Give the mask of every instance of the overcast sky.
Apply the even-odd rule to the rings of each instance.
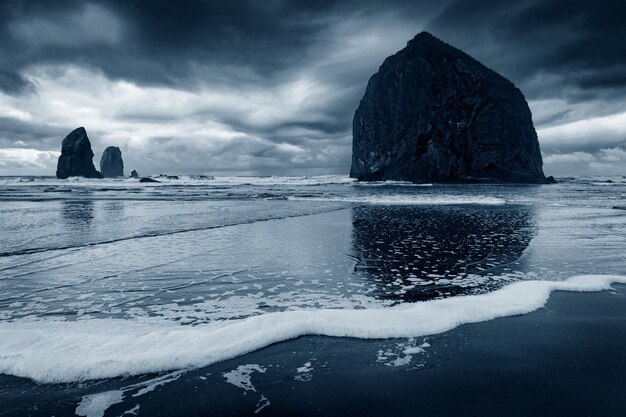
[[[112,144],[122,149],[127,174],[133,168],[142,174],[173,173],[202,173],[218,175],[280,175],[347,174],[350,166],[352,117],[369,79],[385,58],[399,50],[422,29],[463,50],[511,80],[521,89],[529,102],[542,149],[545,175],[592,174],[626,174],[626,0],[550,0],[366,1],[294,1],[268,0],[144,1],[0,0],[0,175],[54,174],[62,138],[75,128],[84,125],[92,143],[97,168],[103,148]]]

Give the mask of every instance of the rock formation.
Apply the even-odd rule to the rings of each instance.
[[[121,151],[119,147],[109,146],[104,151],[101,158],[100,163],[100,170],[104,178],[114,178],[123,176],[123,163]]]
[[[148,177],[143,177],[145,178],[141,178],[139,182],[142,183],[160,183],[160,181],[156,180],[153,179]]]
[[[415,182],[479,182],[483,181],[538,183],[547,182],[542,170],[542,160],[530,110],[522,93],[514,84],[463,52],[445,43],[426,32],[422,32],[409,42],[404,49],[386,59],[377,73],[370,78],[367,88],[353,119],[353,152],[350,176],[362,180],[403,180]]]
[[[132,170],[130,174],[130,178],[139,178],[138,172],[136,170]]]
[[[83,127],[79,127],[66,136],[63,140],[61,154],[58,160],[56,173],[56,177],[60,179],[65,179],[72,176],[80,176],[90,178],[102,178],[101,173],[96,170],[92,160],[94,155],[86,131]]]

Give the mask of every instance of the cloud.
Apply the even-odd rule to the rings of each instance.
[[[544,163],[548,165],[555,164],[587,163],[596,161],[596,157],[589,153],[580,151],[567,154],[552,154],[544,156]]]
[[[25,148],[57,152],[62,137],[77,126],[86,126],[97,156],[106,145],[122,146],[127,167],[147,172],[216,172],[263,174],[324,172],[345,173],[349,170],[352,118],[369,78],[387,56],[399,50],[424,27],[471,54],[517,83],[529,100],[545,157],[586,152],[602,161],[600,150],[618,148],[625,139],[620,125],[626,103],[625,52],[624,3],[613,1],[591,3],[579,0],[511,1],[482,0],[430,1],[389,0],[383,3],[369,0],[299,2],[275,1],[184,1],[94,0],[86,2],[76,0],[38,1],[13,0],[0,5],[0,148]]]
[[[9,30],[14,38],[32,47],[61,46],[65,48],[73,48],[100,43],[115,44],[121,40],[121,25],[117,17],[107,10],[100,6],[92,4],[85,4],[79,10],[75,10],[68,13],[62,13],[38,16],[31,16],[23,20],[16,21],[9,25]]]
[[[27,174],[35,174],[44,175],[49,174],[50,166],[56,166],[56,162],[61,152],[41,151],[35,149],[21,148],[5,148],[0,150],[0,172],[12,173],[12,175]]]
[[[61,12],[42,7],[13,13],[12,34],[14,40],[31,45],[30,54],[42,44],[29,37],[31,33],[53,33],[46,48],[39,48],[37,59],[26,59],[18,71],[24,82],[36,87],[36,93],[16,95],[9,92],[0,95],[0,106],[13,109],[9,117],[30,121],[30,126],[51,126],[68,132],[80,125],[87,127],[96,155],[108,144],[122,147],[127,166],[143,171],[257,173],[265,174],[323,172],[346,173],[350,162],[352,115],[364,91],[367,80],[389,53],[401,48],[427,20],[429,14],[413,19],[396,7],[384,11],[375,3],[356,6],[330,3],[313,8],[279,1],[270,4],[250,2],[247,13],[227,2],[191,2],[184,11],[168,2],[154,2],[139,15],[133,2],[107,2],[107,8],[94,4],[78,7],[66,19],[77,21],[89,14],[123,25],[114,37],[103,39],[95,34],[88,41],[99,44],[97,49],[75,43],[65,44],[52,17]],[[18,129],[15,121],[5,124],[0,143],[14,144],[18,140],[31,145],[33,140]],[[55,140],[38,140],[36,146],[42,149],[58,149],[62,135]]]
[[[622,59],[626,54],[626,28],[623,24],[623,18],[626,14],[626,3],[614,0],[595,2],[580,0],[516,0],[505,2],[494,0],[471,1],[467,0],[457,0],[448,5],[440,15],[429,24],[429,28],[503,73],[522,86],[522,90],[533,99],[563,93],[574,99],[606,92],[610,89],[626,87],[626,62]],[[536,82],[542,79],[547,83]]]
[[[622,146],[608,148],[604,148],[594,152],[589,152],[577,151],[569,153],[544,155],[544,168],[553,175],[600,175],[605,176],[620,175],[624,175],[624,167],[626,164],[626,149]]]
[[[63,134],[53,140],[46,140],[46,146],[58,149],[62,137],[79,124],[86,126],[97,160],[100,152],[108,145],[121,146],[127,166],[147,173],[164,171],[209,173],[218,172],[235,173],[328,167],[332,169],[338,166],[344,167],[349,159],[350,136],[344,131],[339,135],[321,131],[319,126],[323,126],[329,117],[318,103],[328,103],[337,92],[324,89],[312,89],[308,78],[304,75],[274,89],[252,88],[205,88],[192,92],[166,87],[142,87],[126,81],[111,81],[101,73],[74,66],[42,66],[31,68],[26,74],[27,79],[38,84],[38,94],[17,98],[0,94],[0,107],[10,108],[17,104],[30,110],[29,117],[46,126],[56,126],[55,132],[63,128]],[[32,142],[29,138],[16,134],[15,140],[7,142],[14,146],[18,142],[24,144]],[[14,120],[13,131],[27,127],[25,123]],[[302,125],[290,126],[286,122],[298,119]],[[77,82],[84,88],[74,89]],[[329,153],[332,148],[342,152]],[[313,127],[304,128],[307,122]],[[17,116],[21,110],[14,109]]]

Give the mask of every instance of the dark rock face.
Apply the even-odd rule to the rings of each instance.
[[[105,149],[102,155],[100,162],[100,170],[104,178],[108,178],[123,177],[123,161],[121,151],[118,147],[110,146]]]
[[[161,181],[155,180],[154,179],[147,177],[143,177],[145,178],[141,178],[139,182],[142,183],[158,183]]]
[[[139,178],[138,172],[136,170],[132,170],[130,174],[130,178]]]
[[[402,180],[416,182],[480,182],[484,181],[505,182],[546,183],[542,169],[542,159],[530,111],[522,92],[512,83],[463,52],[422,31],[404,49],[386,59],[377,73],[372,76],[353,119],[353,150],[350,176],[362,180]]]
[[[63,140],[61,154],[58,160],[56,173],[56,177],[60,179],[65,179],[72,176],[80,176],[90,178],[102,178],[101,173],[96,170],[92,160],[94,155],[86,131],[83,127],[79,127],[66,136]]]

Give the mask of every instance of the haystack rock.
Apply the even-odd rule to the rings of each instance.
[[[56,177],[60,179],[65,179],[69,177],[76,176],[91,178],[102,178],[101,173],[96,170],[92,160],[94,155],[86,131],[83,127],[79,127],[66,136],[63,140],[61,154],[58,160],[56,173]]]
[[[100,169],[103,177],[108,178],[123,177],[123,163],[121,151],[119,147],[109,146],[104,151],[101,158],[100,163]]]
[[[401,180],[423,183],[434,182],[502,182],[543,183],[547,182],[542,170],[542,158],[529,107],[522,93],[514,84],[463,52],[447,44],[426,32],[422,32],[409,42],[405,48],[385,60],[377,72],[371,78],[353,120],[353,152],[350,176],[364,181]]]

